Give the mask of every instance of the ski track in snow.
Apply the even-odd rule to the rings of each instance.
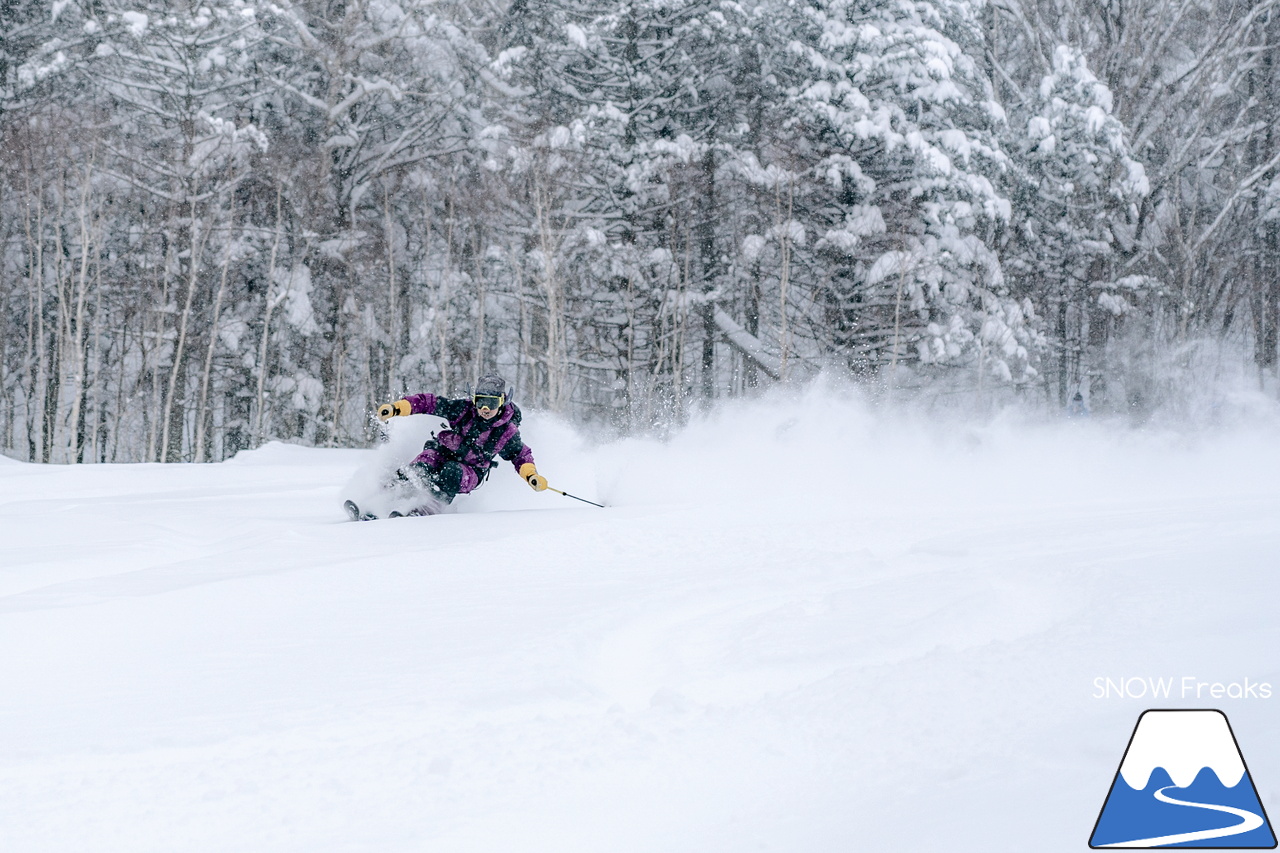
[[[738,405],[663,442],[635,439],[593,448],[555,420],[529,412],[524,431],[552,485],[611,506],[604,511],[529,489],[505,465],[452,515],[350,524],[340,502],[386,454],[271,445],[220,465],[0,466],[0,831],[5,851],[554,851],[1081,850],[1145,701],[1093,700],[1095,676],[1195,676],[1208,681],[1280,680],[1273,658],[1280,526],[1280,444],[1268,431],[1195,438],[1115,432],[1096,424],[946,430],[876,419],[854,405],[809,418],[811,404]],[[1226,704],[1263,794],[1280,773],[1280,745],[1265,736],[1276,699]],[[421,440],[404,432],[398,450]]]

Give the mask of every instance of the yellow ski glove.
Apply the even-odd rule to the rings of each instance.
[[[412,414],[412,407],[408,400],[402,399],[393,403],[383,404],[378,410],[377,416],[384,422],[395,416],[407,416]]]
[[[539,475],[533,463],[525,463],[519,469],[519,473],[529,484],[535,491],[542,491],[548,488],[547,482],[543,476]]]

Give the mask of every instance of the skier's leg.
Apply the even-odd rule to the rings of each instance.
[[[416,473],[422,476],[423,489],[431,499],[414,514],[434,514],[453,501],[456,495],[470,493],[479,483],[479,477],[471,467],[454,460],[447,460],[437,469],[419,469]]]
[[[435,474],[433,480],[436,490],[443,496],[447,496],[445,502],[451,502],[456,495],[470,493],[479,483],[479,478],[471,467],[455,460],[451,460],[444,463]]]
[[[448,457],[435,447],[433,441],[427,444],[419,455],[411,462],[396,472],[397,480],[401,482],[406,482],[419,489],[436,490],[435,482],[443,465],[447,462]]]
[[[398,481],[409,485],[430,497],[437,511],[439,506],[451,503],[458,493],[469,491],[476,486],[478,479],[470,468],[453,460],[446,461],[442,460],[440,466],[432,466],[420,461],[412,462],[396,472]]]

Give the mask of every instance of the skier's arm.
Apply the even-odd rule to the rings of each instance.
[[[505,445],[499,455],[513,464],[520,476],[528,482],[532,488],[538,491],[546,490],[547,486],[545,478],[537,472],[531,448],[524,444],[518,432]]]
[[[407,416],[414,414],[431,414],[435,412],[436,400],[435,395],[427,394],[418,394],[380,406],[377,413],[380,420],[387,421],[392,417]]]
[[[435,394],[424,393],[407,396],[404,401],[410,405],[410,414],[435,414],[439,398]]]
[[[419,414],[436,415],[450,420],[460,414],[467,404],[467,400],[445,398],[433,394],[425,393],[412,395],[398,401],[380,406],[378,414],[379,418],[385,421],[392,417]]]

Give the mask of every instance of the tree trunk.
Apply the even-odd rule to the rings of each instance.
[[[161,461],[160,449],[160,426],[163,418],[164,406],[161,363],[166,329],[165,315],[169,302],[169,278],[166,271],[169,267],[170,254],[173,250],[173,240],[165,240],[164,259],[157,272],[160,297],[158,305],[162,310],[155,312],[155,337],[152,348],[153,362],[150,367],[151,399],[147,412],[148,420],[148,438],[145,458],[149,461]]]
[[[201,376],[201,385],[197,410],[197,432],[193,459],[197,462],[206,462],[206,428],[211,420],[208,402],[208,392],[213,362],[218,339],[218,325],[226,287],[231,257],[231,241],[228,235],[228,243],[225,249],[219,284],[215,299],[209,331],[209,340]]]
[[[177,337],[166,397],[161,442],[161,459],[165,462],[182,462],[183,434],[186,410],[184,400],[179,400],[179,394],[184,394],[187,355],[186,348],[189,323],[198,280],[200,266],[199,259],[202,254],[205,241],[211,229],[206,226],[203,233],[197,237],[199,227],[193,204],[190,226],[191,230],[189,267],[186,294],[177,332]]]
[[[747,290],[745,307],[744,328],[754,337],[758,338],[759,334],[760,308],[760,292],[759,269],[758,265],[753,265],[751,282]],[[753,359],[744,357],[744,383],[747,388],[754,389],[759,386],[759,368]]]
[[[265,442],[265,433],[267,421],[265,414],[265,386],[268,369],[267,360],[271,318],[275,306],[287,296],[287,289],[277,298],[271,294],[275,286],[275,273],[282,228],[282,182],[278,181],[276,200],[276,227],[268,267],[267,282],[264,294],[263,324],[257,363],[256,406],[256,423],[254,429],[254,437],[259,445]]]
[[[84,429],[84,414],[83,409],[88,389],[87,376],[87,342],[83,331],[86,294],[88,283],[88,266],[91,243],[88,212],[93,164],[92,160],[86,169],[81,191],[81,201],[79,217],[81,249],[74,314],[71,319],[72,332],[70,346],[75,354],[72,366],[76,391],[72,406],[71,421],[75,426],[73,437],[72,454],[78,464],[83,462]]]
[[[1058,381],[1058,407],[1065,407],[1067,402],[1068,378],[1068,343],[1067,336],[1068,300],[1065,290],[1065,281],[1058,302],[1058,306],[1056,330],[1059,348]]]
[[[398,292],[394,251],[394,225],[392,219],[388,188],[384,185],[384,235],[388,280],[388,301],[386,353],[386,386],[384,392],[390,396],[398,395],[400,390],[396,375],[396,367],[399,353],[397,344],[400,325]]]
[[[84,464],[86,442],[86,421],[87,405],[77,405],[74,409],[74,459],[77,464]],[[81,401],[86,400],[90,387],[88,371],[83,366],[88,357],[86,340],[86,348],[78,353],[77,358],[81,361],[77,399]]]
[[[57,320],[49,341],[50,353],[48,377],[46,387],[44,413],[44,437],[43,460],[46,464],[52,461],[57,429],[63,369],[65,360],[70,318],[63,263],[65,247],[62,228],[55,227],[55,251],[54,278],[56,290],[56,304]],[[59,205],[57,220],[59,226],[64,220],[63,213],[67,190],[64,171],[58,193]]]
[[[61,379],[60,349],[56,334],[50,334],[47,339],[46,378],[43,404],[42,443],[40,461],[47,463],[51,462],[56,428]]]
[[[30,165],[26,172],[28,180],[26,187],[28,195],[35,195],[36,205],[36,220],[33,234],[30,211],[23,219],[28,248],[27,264],[28,322],[25,358],[27,381],[24,410],[26,417],[25,429],[28,448],[28,462],[36,462],[38,458],[38,436],[37,403],[41,386],[41,375],[44,369],[43,310],[42,192],[33,192],[30,182]]]

